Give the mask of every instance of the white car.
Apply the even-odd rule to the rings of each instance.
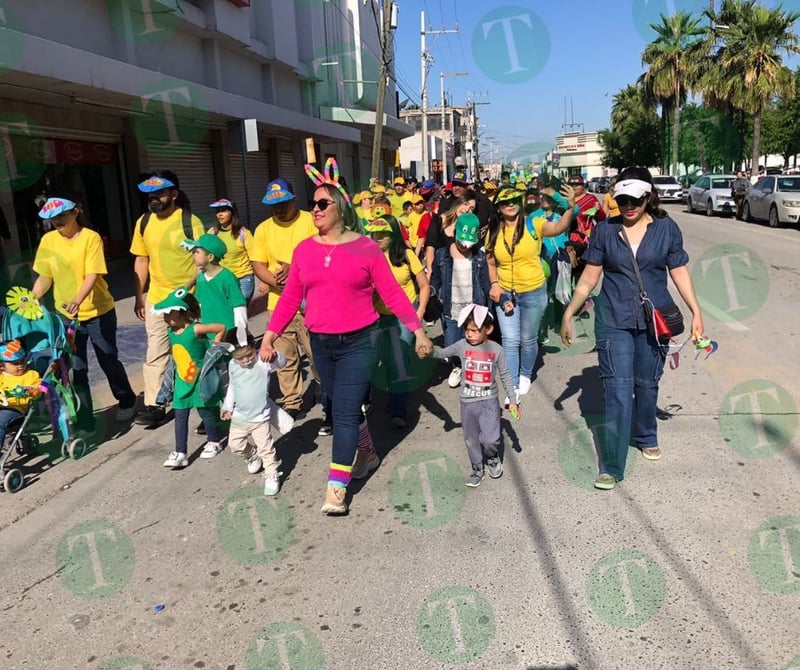
[[[683,198],[683,188],[676,178],[670,175],[653,176],[653,183],[659,196],[660,202],[680,202]]]
[[[689,212],[702,211],[709,217],[717,213],[731,215],[736,214],[736,206],[731,194],[733,182],[737,179],[734,175],[717,174],[702,175],[688,190],[687,199],[687,208]]]
[[[786,223],[798,223],[800,219],[800,176],[796,175],[763,176],[749,191],[743,204],[742,217],[745,221],[758,220],[766,220],[774,228]]]

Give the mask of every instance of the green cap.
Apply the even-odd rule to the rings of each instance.
[[[477,244],[480,222],[477,216],[473,213],[464,213],[459,216],[456,222],[455,239],[464,246],[469,247]]]
[[[218,262],[224,257],[227,251],[226,244],[216,235],[207,233],[202,235],[196,240],[184,240],[181,246],[192,252],[196,248],[200,248],[213,255]]]

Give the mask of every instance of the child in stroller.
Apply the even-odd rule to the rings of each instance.
[[[68,335],[61,320],[42,306],[28,290],[15,287],[7,295],[8,307],[2,317],[2,341],[0,355],[3,371],[0,377],[0,404],[2,408],[0,419],[0,480],[5,491],[15,492],[24,486],[24,474],[19,468],[6,469],[6,463],[13,452],[26,453],[36,446],[36,440],[25,433],[36,404],[32,401],[40,396],[45,398],[54,436],[62,439],[62,456],[77,459],[84,455],[87,446],[83,439],[74,437],[72,428],[80,402],[71,382],[71,352]],[[4,439],[13,431],[13,439]]]

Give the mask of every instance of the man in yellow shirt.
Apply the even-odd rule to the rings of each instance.
[[[285,286],[294,250],[300,242],[317,234],[310,212],[298,209],[294,192],[287,182],[279,178],[268,184],[263,203],[272,206],[272,216],[259,224],[254,234],[253,252],[251,258],[254,272],[261,282],[267,285],[269,292],[267,306],[268,313],[272,313]],[[283,409],[296,419],[302,409],[303,380],[301,372],[301,346],[308,359],[313,377],[319,385],[319,378],[314,367],[309,336],[302,314],[298,312],[283,333],[275,342],[274,347],[286,357],[286,364],[276,371],[283,399]]]
[[[153,314],[152,306],[168,297],[172,291],[193,281],[197,273],[192,254],[179,245],[185,239],[197,239],[205,231],[199,218],[191,214],[189,200],[179,187],[178,177],[170,170],[153,171],[150,177],[138,185],[139,190],[147,195],[149,211],[137,220],[133,232],[130,251],[135,257],[134,268],[136,280],[135,312],[137,317],[145,322],[147,339],[146,359],[143,368],[145,410],[135,418],[137,423],[144,425],[156,425],[164,419],[165,408],[156,404],[156,399],[170,354],[170,348],[166,324],[161,316]]]
[[[387,195],[392,206],[392,215],[398,219],[403,215],[403,204],[411,199],[411,194],[407,192],[404,178],[400,177],[396,177],[393,182],[393,192]]]

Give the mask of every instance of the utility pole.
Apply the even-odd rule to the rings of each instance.
[[[385,99],[388,75],[389,52],[391,48],[391,24],[392,0],[383,0],[382,15],[382,29],[380,37],[381,49],[381,60],[379,74],[374,134],[372,151],[371,178],[375,180],[379,178]]]
[[[468,93],[468,106],[470,107],[472,156],[473,169],[472,176],[473,180],[479,179],[479,158],[478,145],[479,141],[478,136],[478,126],[476,110],[476,105],[487,105],[491,102],[474,102],[474,97],[489,95],[486,91],[477,93],[470,91]]]
[[[454,73],[440,73],[441,97],[441,124],[443,143],[442,181],[446,184],[448,180],[447,151],[447,141],[448,133],[446,129],[445,93],[444,82],[445,77],[464,77],[469,75],[469,72],[458,72]]]
[[[421,111],[422,115],[421,142],[421,155],[422,169],[424,176],[429,177],[431,176],[428,166],[429,161],[428,150],[428,130],[427,107],[427,76],[433,59],[426,47],[426,35],[430,34],[435,35],[442,35],[446,34],[457,33],[459,29],[457,23],[453,29],[427,30],[425,23],[425,12],[421,11],[421,18],[420,30],[421,38]]]

